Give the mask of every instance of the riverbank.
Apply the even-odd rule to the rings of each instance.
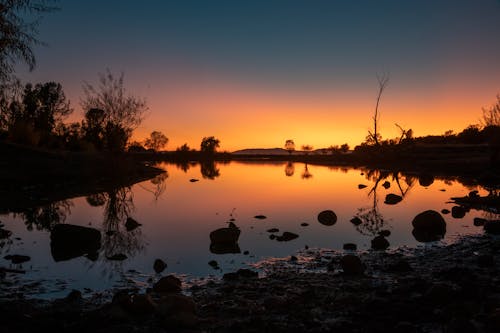
[[[307,250],[295,256],[261,266],[267,275],[258,277],[250,270],[241,270],[235,274],[228,274],[219,282],[210,282],[188,288],[182,287],[178,279],[168,276],[153,282],[145,295],[133,290],[116,291],[112,302],[101,303],[95,298],[82,298],[78,291],[72,292],[66,298],[50,302],[34,301],[20,299],[0,302],[2,326],[6,332],[31,332],[37,330],[61,332],[286,332],[497,332],[500,328],[500,240],[494,236],[466,237],[451,245],[442,247],[429,245],[416,249],[403,248],[389,252],[377,251],[343,253],[328,251]]]

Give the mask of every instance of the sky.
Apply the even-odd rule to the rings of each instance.
[[[52,81],[61,82],[75,112],[69,121],[81,119],[84,114],[79,102],[83,96],[82,83],[97,83],[98,75],[108,69],[117,75],[124,73],[126,89],[132,94],[146,99],[149,108],[147,117],[134,134],[134,139],[142,140],[155,130],[163,132],[170,140],[166,148],[174,149],[183,143],[198,149],[203,136],[214,136],[221,140],[221,150],[233,151],[238,149],[283,147],[287,139],[293,139],[298,147],[307,143],[318,149],[346,142],[352,147],[364,141],[372,122],[378,88],[377,75],[389,74],[390,82],[381,99],[379,128],[383,138],[396,138],[399,133],[396,123],[406,129],[411,128],[416,136],[442,134],[449,129],[459,132],[469,125],[479,123],[483,107],[491,106],[500,90],[500,0],[240,0],[163,0],[131,1],[65,0],[58,2],[59,11],[45,14],[39,27],[39,37],[46,45],[36,47],[37,67],[30,73],[25,66],[19,66],[18,73],[23,80],[35,83]]]

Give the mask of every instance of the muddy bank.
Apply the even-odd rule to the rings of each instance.
[[[42,329],[64,332],[328,332],[498,332],[500,328],[500,239],[488,236],[466,238],[446,247],[427,246],[419,249],[401,249],[390,252],[348,252],[353,257],[345,258],[346,253],[326,251],[307,251],[296,256],[259,266],[267,275],[258,277],[247,269],[238,273],[226,275],[224,280],[181,290],[181,282],[174,277],[165,277],[152,283],[146,294],[131,290],[116,291],[112,302],[101,303],[98,298],[82,298],[80,292],[73,292],[65,299],[48,302],[21,300],[0,302],[2,325],[7,332],[29,332]],[[3,281],[10,279],[8,272]]]

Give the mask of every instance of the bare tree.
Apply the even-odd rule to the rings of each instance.
[[[153,131],[150,135],[150,137],[145,140],[144,146],[150,149],[157,151],[162,148],[167,144],[169,140],[162,132],[158,131]]]
[[[482,109],[483,113],[482,122],[485,127],[490,126],[500,126],[500,94],[497,94],[497,101],[492,105],[488,108],[484,108]]]
[[[378,85],[378,92],[376,101],[376,105],[374,114],[372,118],[374,123],[373,130],[373,134],[370,130],[366,141],[374,143],[377,147],[380,143],[381,136],[378,130],[379,110],[380,100],[383,92],[387,86],[389,82],[389,75],[385,73],[382,75],[377,75]]]

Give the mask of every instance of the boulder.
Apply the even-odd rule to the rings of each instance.
[[[142,225],[131,217],[127,217],[125,225],[127,231],[132,231]]]
[[[466,209],[460,206],[453,206],[451,212],[453,218],[459,219],[463,218],[466,214]]]
[[[441,215],[437,212],[433,210],[427,210],[417,215],[412,221],[413,229],[412,233],[417,241],[424,242],[434,241],[443,238],[446,232],[446,223]]]
[[[164,293],[177,293],[181,291],[181,287],[182,283],[181,280],[176,277],[172,275],[168,275],[168,276],[163,277],[159,280],[153,285],[153,289],[155,292]]]
[[[391,193],[389,193],[388,195],[387,193],[384,203],[390,205],[394,205],[400,202],[403,198],[399,195]]]
[[[156,273],[160,273],[164,271],[167,267],[167,265],[164,261],[160,259],[157,259],[154,261],[153,268]]]
[[[51,241],[50,246],[53,259],[57,262],[67,260],[81,256],[93,254],[97,253],[101,246],[101,233],[97,229],[68,224],[58,224],[52,229],[50,237]]]
[[[210,239],[212,243],[229,243],[227,244],[237,243],[239,236],[241,232],[239,228],[230,226],[231,227],[224,228],[220,228],[215,230],[210,233]]]
[[[359,257],[354,255],[346,255],[341,258],[340,263],[341,267],[346,275],[359,275],[363,274],[365,270],[365,266],[361,261]]]
[[[325,210],[321,212],[320,212],[317,217],[318,221],[322,224],[328,226],[334,225],[337,221],[337,217],[335,213],[331,210]]]
[[[371,245],[372,249],[377,250],[386,250],[390,245],[390,244],[384,236],[380,235],[379,235],[372,239],[371,241]]]

